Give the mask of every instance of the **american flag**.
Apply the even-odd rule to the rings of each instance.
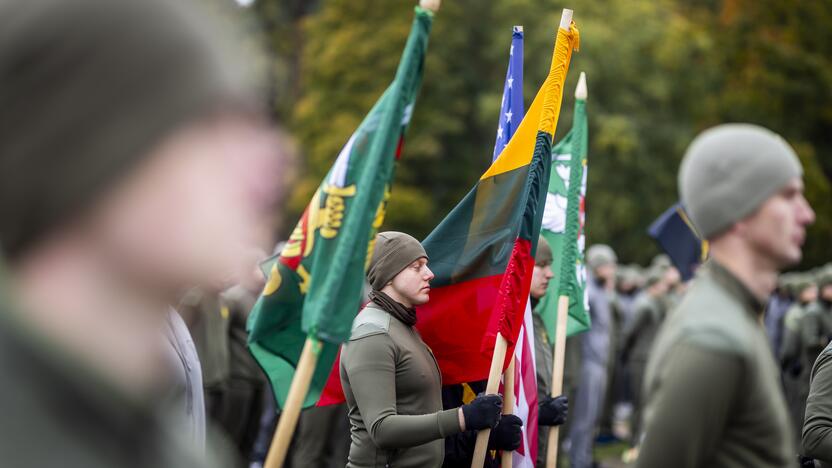
[[[538,425],[537,427],[538,409],[532,314],[530,305],[527,301],[523,324],[515,351],[515,401],[514,414],[523,419],[523,444],[512,456],[512,467],[533,468],[537,457]],[[493,159],[497,158],[511,138],[524,116],[523,89],[523,26],[514,26],[512,36],[509,62],[502,99]]]

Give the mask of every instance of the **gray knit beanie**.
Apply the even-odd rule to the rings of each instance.
[[[702,237],[709,239],[725,231],[735,223],[750,215],[771,196],[781,189],[792,179],[802,175],[802,167],[795,152],[783,138],[768,129],[750,124],[725,124],[706,130],[695,138],[688,148],[680,166],[678,182],[681,200]]]
[[[407,234],[393,231],[388,231],[377,234],[373,253],[367,273],[367,278],[373,290],[379,291],[397,275],[409,265],[420,258],[427,258],[427,254],[419,241]]]
[[[256,105],[255,82],[224,24],[213,18],[194,0],[5,0],[0,3],[0,244],[1,252],[12,259],[53,228],[78,213],[152,151],[155,146],[176,129],[199,118],[229,107],[251,109]]]
[[[587,264],[590,269],[594,270],[604,265],[617,263],[617,257],[614,251],[610,246],[603,244],[596,244],[588,248],[586,255]]]

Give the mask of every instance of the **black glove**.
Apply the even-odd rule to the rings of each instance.
[[[463,415],[464,417],[466,430],[480,430],[494,428],[499,423],[502,406],[502,396],[498,395],[484,395],[476,398],[468,404],[462,406]]]
[[[554,398],[549,396],[545,397],[539,404],[539,417],[538,421],[540,426],[558,426],[563,424],[566,420],[568,413],[568,400],[566,396],[562,395]]]
[[[800,468],[812,468],[816,467],[814,459],[800,455],[798,455],[798,459],[799,465]]]
[[[501,417],[496,427],[491,432],[488,445],[489,449],[509,451],[517,450],[520,447],[522,438],[522,429],[523,421],[517,416],[512,414],[508,414]]]
[[[802,364],[799,359],[795,359],[794,361],[787,366],[787,373],[792,377],[798,377],[801,373],[803,369]]]

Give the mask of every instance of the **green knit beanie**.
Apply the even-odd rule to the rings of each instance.
[[[256,105],[255,82],[226,31],[193,0],[6,0],[0,3],[0,250],[12,260],[52,229],[82,211],[179,127],[220,110],[252,110]]]
[[[379,291],[396,276],[413,262],[421,258],[427,258],[427,254],[419,241],[407,234],[393,231],[388,231],[377,234],[373,253],[366,276],[373,290]]]
[[[688,148],[680,167],[678,180],[681,199],[694,224],[704,238],[709,239],[727,230],[735,223],[749,216],[769,198],[780,190],[792,179],[802,175],[802,167],[795,152],[783,138],[768,129],[750,124],[725,124],[706,130],[695,138]]]

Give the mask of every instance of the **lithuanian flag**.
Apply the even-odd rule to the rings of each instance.
[[[511,140],[476,185],[423,242],[431,262],[430,266],[436,276],[432,282],[431,301],[418,309],[416,326],[424,340],[434,353],[442,372],[444,385],[481,380],[487,377],[496,336],[499,332],[508,342],[507,360],[513,358],[513,346],[518,337],[528,297],[536,247],[548,187],[552,141],[560,110],[564,83],[573,50],[578,47],[579,35],[573,24],[569,31],[559,28],[549,74]]]

